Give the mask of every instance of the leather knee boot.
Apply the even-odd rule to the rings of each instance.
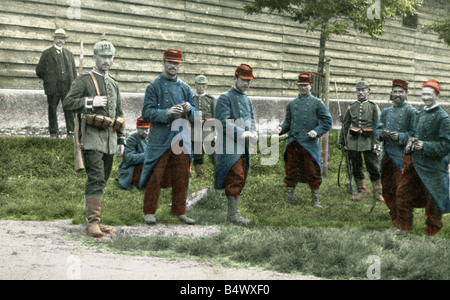
[[[105,236],[103,232],[101,231],[100,227],[101,219],[102,199],[97,197],[85,197],[85,213],[87,221],[87,236],[94,238],[104,238]]]
[[[358,194],[353,197],[353,200],[357,201],[361,201],[366,199],[370,197],[370,193],[367,184],[366,179],[360,179],[362,180],[357,180],[357,184],[359,192]]]
[[[384,198],[382,194],[382,185],[381,180],[376,180],[372,182],[374,189],[375,197],[376,201],[383,202],[385,202]]]

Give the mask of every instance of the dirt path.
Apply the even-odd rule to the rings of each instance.
[[[182,259],[173,260],[139,256],[128,256],[113,254],[101,248],[84,246],[81,242],[71,241],[63,238],[72,234],[82,234],[84,229],[83,225],[70,225],[71,220],[51,221],[20,221],[0,220],[0,280],[17,279],[33,280],[82,279],[121,279],[204,280],[294,280],[317,279],[313,277],[301,276],[294,276],[252,268],[240,269],[226,268],[214,266],[208,263],[190,261]],[[220,233],[220,228],[216,226],[160,225],[152,226],[141,225],[132,227],[114,227],[117,231],[117,235],[171,236],[192,238],[213,236]]]

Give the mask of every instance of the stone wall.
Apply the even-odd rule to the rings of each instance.
[[[2,120],[0,123],[0,131],[6,129],[15,128],[20,129],[27,128],[44,128],[48,127],[47,102],[43,90],[28,90],[0,89],[0,110],[2,113]],[[293,98],[287,97],[268,97],[250,96],[254,108],[255,116],[259,131],[263,131],[267,129],[274,129],[279,123],[283,121],[285,116],[286,106]],[[123,109],[127,123],[127,130],[130,132],[135,130],[135,121],[141,114],[144,98],[144,93],[132,93],[122,92],[123,105]],[[339,121],[339,116],[340,112],[344,115],[349,105],[357,99],[331,99],[329,108],[333,118],[333,128],[338,129],[341,125]],[[59,105],[58,119],[60,125],[60,131],[65,132],[61,128],[65,128],[63,113],[61,105]],[[386,100],[376,100],[382,110],[391,104]],[[449,113],[450,111],[450,103],[440,103]],[[409,102],[418,109],[423,105],[419,102]]]

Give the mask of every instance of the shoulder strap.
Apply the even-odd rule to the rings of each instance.
[[[89,72],[89,74],[91,77],[97,93],[97,96],[101,96],[100,90],[98,84],[98,83],[95,77],[92,72]]]

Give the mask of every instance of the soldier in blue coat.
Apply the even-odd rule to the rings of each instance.
[[[438,97],[440,93],[440,85],[438,81],[432,79],[423,84],[421,92],[424,108],[419,110],[414,119],[414,126],[411,131],[411,135],[406,142],[403,171],[396,194],[397,200],[397,218],[394,224],[399,230],[406,231],[411,230],[413,221],[413,207],[425,207],[426,223],[426,235],[431,236],[437,234],[443,227],[442,214],[450,213],[448,156],[450,149],[450,118],[447,112],[437,104]]]
[[[236,70],[234,79],[235,83],[233,87],[226,93],[222,94],[218,99],[215,112],[216,119],[221,122],[223,130],[223,135],[218,137],[217,148],[222,147],[217,154],[215,178],[215,189],[225,189],[225,193],[228,201],[228,211],[230,222],[235,225],[246,226],[251,225],[251,221],[243,217],[238,209],[239,197],[244,187],[250,167],[250,161],[249,142],[257,143],[258,138],[254,121],[254,114],[252,105],[246,93],[254,77],[252,68],[245,64],[240,64]]]
[[[381,170],[382,192],[385,202],[388,207],[391,219],[394,223],[397,217],[396,193],[398,184],[402,174],[404,159],[404,149],[406,140],[410,135],[416,110],[410,104],[406,102],[408,98],[408,83],[402,80],[397,79],[393,80],[391,98],[393,105],[386,108],[381,112],[374,132],[375,136],[383,142],[383,150],[381,162]]]
[[[145,157],[145,152],[147,145],[151,123],[146,121],[142,117],[138,117],[136,124],[137,132],[133,134],[127,139],[124,154],[119,168],[118,179],[118,183],[120,187],[126,190],[134,187],[138,187]]]
[[[142,117],[152,123],[152,130],[149,138],[145,156],[144,165],[140,181],[140,187],[145,189],[143,209],[145,224],[156,224],[155,216],[161,187],[172,187],[172,213],[186,224],[196,223],[185,215],[186,208],[185,206],[190,174],[190,166],[192,158],[190,135],[190,127],[188,119],[192,121],[197,110],[190,87],[178,78],[178,73],[182,60],[182,52],[174,49],[165,49],[163,56],[164,71],[146,88]]]
[[[332,118],[328,109],[321,100],[311,94],[311,87],[312,79],[310,73],[303,73],[299,75],[297,83],[299,91],[299,96],[289,103],[286,109],[286,114],[284,122],[278,128],[278,134],[289,133],[284,154],[286,177],[285,175],[286,189],[286,199],[288,203],[295,204],[295,188],[298,182],[304,182],[309,184],[312,192],[313,206],[316,208],[322,208],[319,198],[319,189],[322,181],[321,172],[321,150],[319,138],[321,136],[330,130],[332,126]]]

